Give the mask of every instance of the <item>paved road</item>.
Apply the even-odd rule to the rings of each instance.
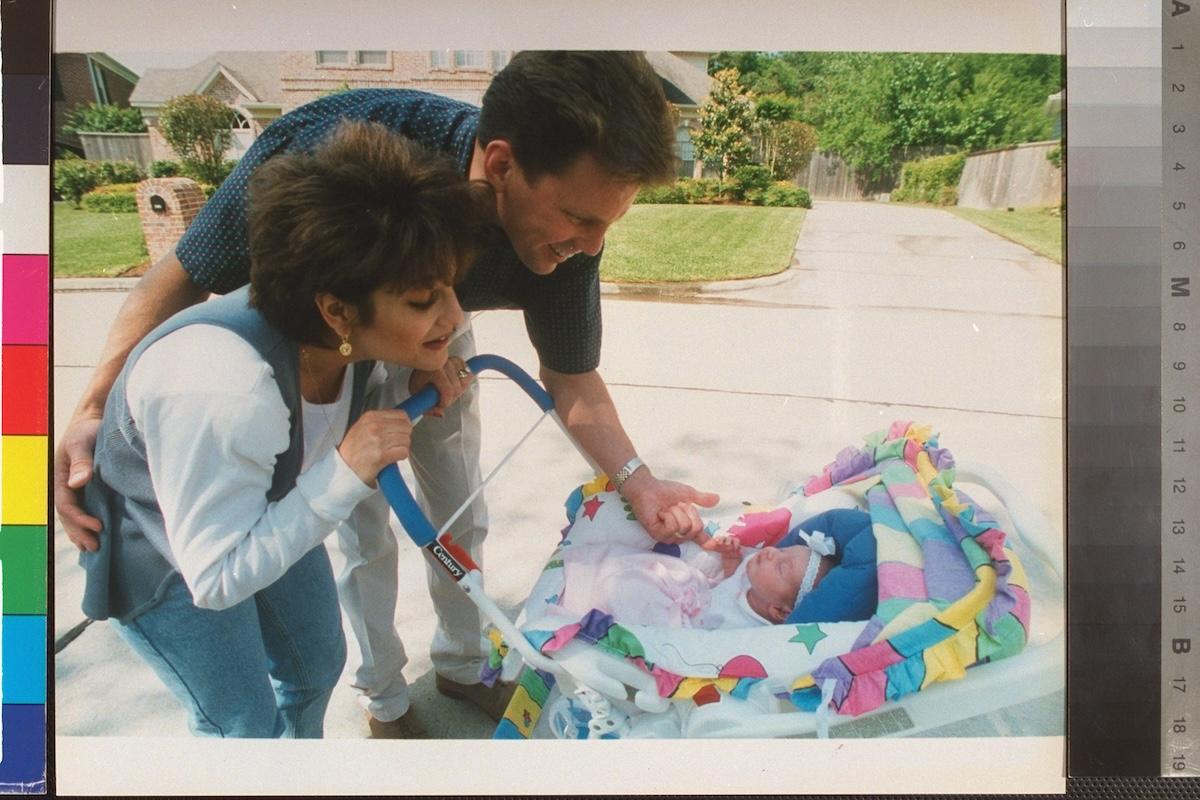
[[[943,211],[881,204],[818,202],[807,218],[791,270],[770,279],[704,287],[692,298],[668,300],[611,292],[604,299],[605,342],[602,368],[631,436],[655,471],[722,494],[722,510],[777,498],[782,486],[818,470],[841,448],[896,419],[928,421],[957,455],[997,467],[1062,531],[1063,511],[1062,267]],[[488,490],[493,529],[487,546],[488,591],[510,609],[521,604],[562,526],[561,500],[588,472],[558,431],[542,425]],[[62,735],[186,736],[184,716],[150,671],[103,625],[94,625],[55,658],[57,730]],[[401,554],[398,623],[412,659],[406,671],[414,687],[414,704],[430,719],[439,738],[487,738],[493,726],[479,711],[436,695],[427,654],[433,614],[414,547]],[[124,291],[82,291],[64,281],[55,293],[55,424],[60,430],[86,378]],[[503,379],[484,378],[484,463],[493,465],[535,417],[533,406]],[[537,365],[518,313],[486,312],[474,318],[480,350],[499,353],[532,370]],[[1061,723],[1060,699],[979,719],[949,733],[1053,732]],[[77,623],[82,584],[73,549],[61,534],[55,538],[55,638]],[[334,694],[327,721],[329,737],[362,738],[368,731],[349,687]]]

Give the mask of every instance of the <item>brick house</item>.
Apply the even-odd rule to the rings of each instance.
[[[493,76],[508,63],[512,51],[462,50],[404,51],[365,51],[327,50],[275,52],[217,52],[195,65],[184,69],[147,69],[130,98],[130,105],[140,109],[147,121],[155,160],[176,158],[158,130],[157,117],[164,103],[174,96],[191,93],[215,95],[232,108],[237,114],[232,158],[238,158],[263,129],[278,116],[326,94],[348,88],[410,88],[436,93],[478,105]],[[691,176],[698,167],[693,162],[687,128],[697,117],[698,106],[708,94],[707,52],[666,53],[652,52],[646,55],[661,77],[668,98],[681,113],[677,142],[682,163],[681,174]]]
[[[139,77],[132,71],[104,53],[55,53],[52,59],[52,129],[55,148],[63,148],[83,156],[82,144],[78,136],[63,134],[62,128],[71,112],[90,103],[128,106],[130,97]]]

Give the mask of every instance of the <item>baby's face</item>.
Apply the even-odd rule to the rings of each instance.
[[[808,547],[798,545],[784,548],[766,547],[750,558],[746,568],[749,585],[748,599],[752,608],[769,619],[783,618],[793,607],[812,552]]]

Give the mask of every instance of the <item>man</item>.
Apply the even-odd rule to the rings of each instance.
[[[315,146],[343,119],[370,119],[453,157],[466,177],[485,185],[494,198],[495,219],[503,233],[471,269],[458,290],[463,309],[521,308],[540,363],[540,376],[566,426],[601,469],[611,475],[652,537],[662,540],[692,537],[702,529],[694,504],[713,506],[719,498],[656,476],[639,460],[598,371],[600,342],[599,259],[607,229],[628,210],[639,186],[669,181],[674,176],[673,119],[658,78],[640,53],[528,51],[517,54],[489,87],[481,108],[416,91],[371,89],[334,94],[287,113],[266,130],[203,209],[171,253],[159,261],[134,288],[118,315],[96,371],[55,453],[55,504],[71,542],[81,549],[98,549],[100,523],[80,509],[76,492],[90,478],[92,451],[105,398],[131,347],[162,320],[214,292],[225,293],[247,282],[246,185],[255,167],[276,154]],[[375,736],[421,735],[411,716],[402,668],[407,661],[394,625],[397,584],[397,541],[388,529],[386,501],[376,492],[338,537],[348,564],[339,579],[339,592],[360,646],[361,664],[354,675]],[[478,389],[473,387],[459,402],[440,406],[413,433],[411,460],[424,508],[438,529],[480,484]],[[438,621],[431,653],[440,693],[474,702],[496,718],[502,712],[507,692],[486,689],[478,681],[483,657],[479,616],[473,603],[438,568],[426,565]],[[478,563],[488,521],[482,499],[477,499],[451,531]],[[423,376],[400,373],[389,396],[374,398],[381,405],[393,403]],[[451,354],[465,358],[475,353],[470,326],[452,345]],[[431,376],[446,400],[458,391],[442,376]]]

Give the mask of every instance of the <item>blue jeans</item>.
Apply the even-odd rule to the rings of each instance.
[[[153,669],[190,713],[189,727],[196,736],[321,738],[326,706],[345,665],[346,651],[334,579],[325,546],[319,544],[289,569],[278,581],[231,608],[219,611],[197,608],[181,576],[176,574],[161,603],[128,621],[116,623],[118,632]]]

